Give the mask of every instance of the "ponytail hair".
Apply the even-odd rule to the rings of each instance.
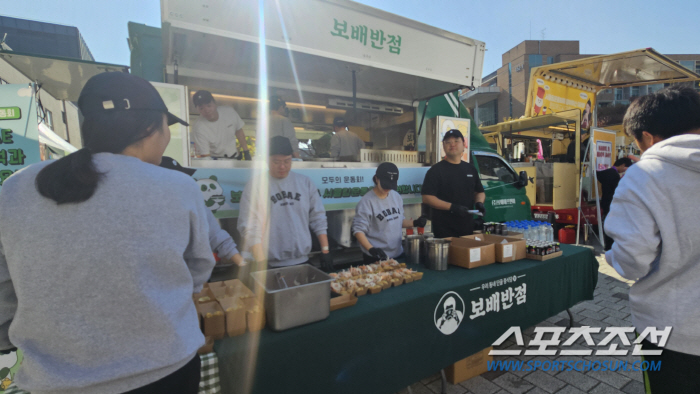
[[[162,112],[147,110],[129,113],[117,112],[95,115],[85,119],[81,127],[85,147],[46,166],[38,174],[35,181],[36,190],[43,196],[55,201],[58,205],[69,203],[78,203],[86,201],[93,196],[103,175],[96,168],[93,161],[93,154],[105,152],[112,153],[121,153],[129,146],[138,142],[156,132],[160,132],[164,121]]]
[[[99,180],[102,174],[97,171],[92,160],[92,154],[89,149],[83,148],[48,165],[40,171],[35,180],[35,185],[38,192],[43,196],[52,199],[58,204],[83,202],[87,200],[94,194]]]

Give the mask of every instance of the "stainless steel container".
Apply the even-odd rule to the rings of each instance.
[[[435,239],[425,241],[428,257],[425,262],[428,269],[442,271],[447,270],[448,264],[448,256],[450,243],[451,241],[443,239]]]
[[[408,263],[413,264],[420,264],[420,258],[421,244],[424,238],[420,235],[407,235],[405,243],[405,251]]]
[[[330,284],[332,280],[327,274],[308,264],[294,266],[278,268],[251,273],[258,295],[261,287],[265,294],[265,307],[268,326],[273,330],[279,331],[326,319],[330,314]]]
[[[421,261],[426,261],[428,257],[427,254],[426,241],[434,238],[434,234],[426,232],[426,233],[421,234],[423,238],[421,243],[420,248]]]

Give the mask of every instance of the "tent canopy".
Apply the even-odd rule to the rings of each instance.
[[[99,63],[69,58],[44,56],[7,51],[0,51],[0,57],[14,67],[31,80],[40,84],[42,89],[58,100],[77,101],[84,85],[90,77],[103,72],[128,72],[128,67],[124,66],[104,63]]]

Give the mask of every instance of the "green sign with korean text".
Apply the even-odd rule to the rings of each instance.
[[[29,165],[40,161],[40,155],[38,137],[38,127],[37,116],[30,116],[35,113],[33,87],[29,84],[2,84],[0,88],[0,187],[12,174]]]
[[[344,20],[340,21],[334,17],[334,24],[333,29],[329,32],[333,36],[343,38],[347,40],[351,39],[357,41],[367,47],[368,39],[368,31],[370,45],[373,49],[382,50],[387,50],[391,53],[399,55],[401,50],[401,35],[385,34],[384,30],[380,29],[373,29],[363,25],[351,25],[348,33],[348,22]]]
[[[21,119],[21,109],[18,107],[3,107],[5,108],[0,108],[0,120],[6,120]]]

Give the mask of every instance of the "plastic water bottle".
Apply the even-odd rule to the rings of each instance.
[[[530,226],[526,225],[523,227],[524,237],[526,239],[533,240],[532,232],[531,231]]]
[[[548,240],[549,242],[553,242],[554,240],[554,232],[553,228],[551,224],[549,224],[547,225],[548,235]]]
[[[540,240],[543,241],[547,241],[548,239],[547,229],[547,225],[543,223],[542,222],[539,226],[539,232]]]

